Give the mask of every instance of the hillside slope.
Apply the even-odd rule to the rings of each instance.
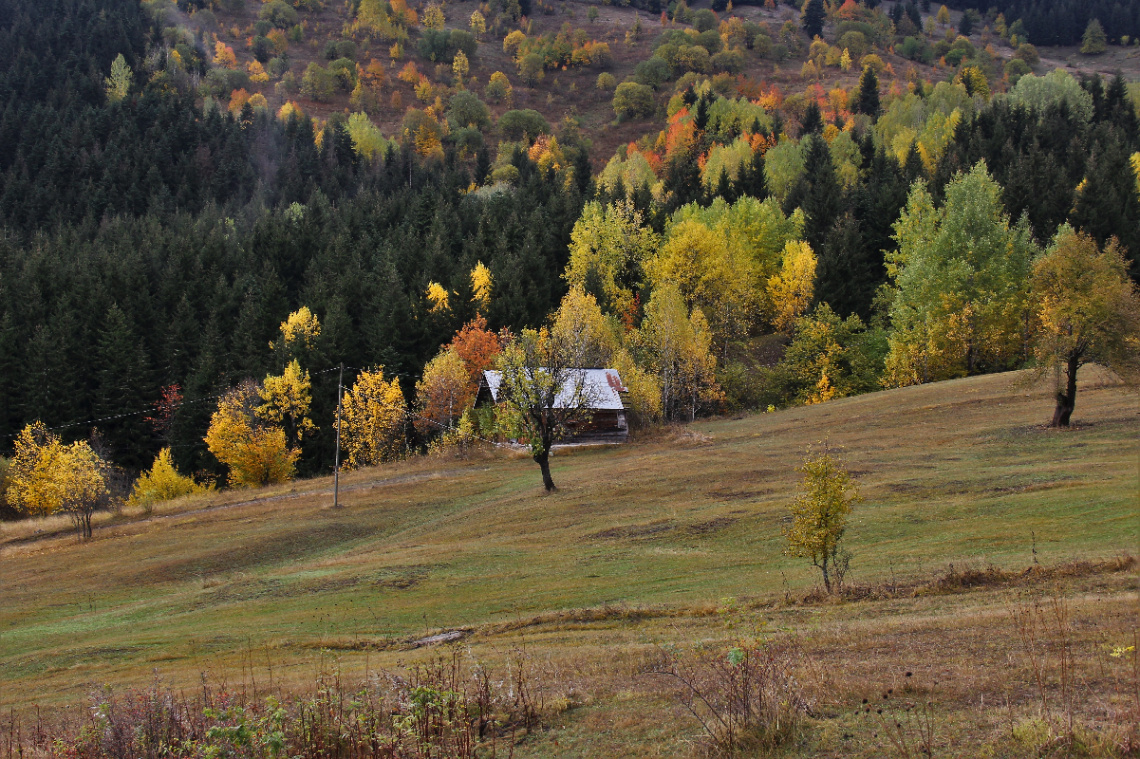
[[[799,593],[818,581],[803,561],[783,556],[781,530],[804,448],[821,439],[843,448],[865,496],[849,531],[854,583],[914,583],[947,566],[1025,568],[1036,556],[1044,565],[1134,551],[1139,533],[1136,516],[1138,420],[1135,397],[1089,370],[1073,430],[1060,432],[1042,427],[1050,409],[1048,389],[1014,384],[1020,375],[996,375],[894,390],[781,412],[702,422],[617,448],[558,451],[553,468],[559,492],[543,496],[536,466],[526,458],[497,453],[467,461],[420,460],[343,477],[340,510],[332,510],[328,478],[261,493],[227,492],[203,501],[177,503],[148,519],[129,516],[98,526],[90,543],[32,534],[33,524],[5,525],[0,536],[0,707],[76,702],[100,684],[143,683],[156,671],[176,683],[193,683],[202,671],[235,682],[252,658],[271,664],[279,682],[303,682],[330,650],[345,671],[393,664],[410,656],[406,642],[439,629],[472,628],[468,644],[492,657],[512,640],[504,631],[521,627],[533,650],[563,656],[573,650],[597,667],[629,642],[726,633],[719,620],[700,621],[728,597],[746,604]],[[566,630],[557,613],[583,607],[652,609],[669,624],[650,634],[642,627],[594,625]],[[934,607],[892,611],[916,625],[948,610],[940,601]],[[810,619],[791,612],[778,629],[805,629]],[[835,613],[878,616],[884,609]]]

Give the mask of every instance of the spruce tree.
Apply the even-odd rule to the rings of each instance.
[[[1080,52],[1086,55],[1100,55],[1107,51],[1107,37],[1101,22],[1095,18],[1088,23],[1082,38],[1082,44]]]
[[[873,118],[878,116],[881,110],[878,78],[872,66],[865,66],[860,77],[859,90],[855,105],[856,112],[868,115]]]
[[[117,463],[132,467],[144,467],[153,452],[147,450],[149,431],[141,413],[154,399],[147,355],[139,336],[127,316],[117,304],[113,304],[106,313],[97,341],[95,359],[97,384],[94,412],[101,420],[96,425],[110,444]]]
[[[811,40],[822,35],[826,12],[824,7],[823,0],[806,0],[802,8],[801,19],[801,25],[803,30]]]
[[[823,123],[820,108],[816,102],[812,100],[805,110],[801,125],[801,136],[821,133],[823,129]]]

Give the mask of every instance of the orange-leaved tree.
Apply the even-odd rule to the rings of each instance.
[[[495,358],[502,350],[504,339],[503,335],[488,330],[485,317],[478,315],[462,327],[446,347],[456,352],[463,360],[473,385],[477,385],[483,372],[493,366]]]

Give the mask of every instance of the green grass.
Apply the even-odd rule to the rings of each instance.
[[[397,644],[440,628],[477,627],[470,644],[490,655],[522,639],[538,650],[598,663],[662,639],[725,635],[706,615],[722,598],[763,599],[801,592],[819,582],[809,565],[783,555],[781,529],[805,447],[821,439],[842,447],[866,498],[853,515],[848,537],[855,583],[913,580],[949,566],[1025,568],[1036,554],[1045,564],[1135,551],[1140,533],[1137,505],[1138,420],[1136,398],[1089,371],[1078,402],[1075,430],[1057,431],[1043,427],[1051,411],[1048,391],[1013,384],[1018,375],[1000,375],[890,391],[780,412],[701,422],[619,447],[556,452],[552,465],[559,492],[544,495],[536,466],[524,456],[410,462],[342,477],[341,510],[331,510],[330,480],[303,481],[270,493],[228,493],[177,505],[155,517],[101,523],[89,544],[64,535],[25,542],[30,525],[6,525],[0,535],[0,707],[73,703],[98,684],[144,683],[156,668],[173,682],[191,683],[203,670],[235,677],[248,658],[273,664],[282,679],[301,681],[332,649],[344,667],[389,666],[411,655]],[[642,711],[641,700],[661,700],[651,692],[626,694],[615,685],[611,701],[577,710],[564,738],[593,735],[595,722]],[[664,617],[573,623],[556,620],[507,632],[535,615],[606,605],[655,608]],[[763,624],[808,635],[826,628],[828,619],[871,614],[824,607],[783,612]],[[882,607],[882,615],[925,618],[947,611],[933,601]],[[653,730],[678,731],[647,724],[640,734],[651,743]]]

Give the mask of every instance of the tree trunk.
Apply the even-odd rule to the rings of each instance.
[[[539,464],[541,471],[545,490],[549,492],[557,489],[552,479],[549,464],[549,449],[545,448],[542,453],[533,455],[535,462]]]
[[[1072,413],[1075,407],[1075,399],[1077,391],[1077,372],[1079,368],[1079,355],[1070,355],[1067,362],[1066,371],[1067,382],[1065,390],[1057,393],[1055,410],[1051,424],[1052,427],[1069,427]]]
[[[829,570],[829,563],[827,555],[825,554],[821,563],[817,565],[821,570],[827,594],[830,595],[832,591],[831,584],[831,580]]]

